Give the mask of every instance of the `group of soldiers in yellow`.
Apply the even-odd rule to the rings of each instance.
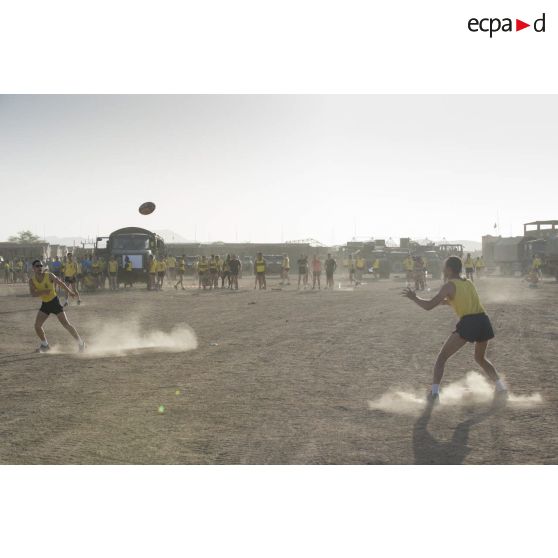
[[[227,254],[223,259],[218,255],[212,255],[208,258],[206,255],[197,258],[193,265],[194,277],[198,284],[198,289],[215,289],[219,288],[219,280],[221,280],[221,289],[227,288],[231,289],[238,290],[238,279],[241,272],[242,266],[240,259],[234,254]]]
[[[354,258],[352,254],[349,254],[348,258],[345,262],[345,266],[348,270],[349,276],[349,280],[351,284],[354,282],[355,286],[361,285],[364,273],[368,271],[366,261],[361,254],[357,254]],[[381,266],[380,259],[376,257],[372,262],[371,268],[374,279],[379,279]]]
[[[11,261],[4,261],[0,262],[0,279],[5,283],[27,282],[28,278],[28,264],[21,258],[17,258]]]

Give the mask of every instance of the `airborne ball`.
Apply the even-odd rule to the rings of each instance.
[[[138,211],[143,215],[148,215],[152,213],[155,209],[156,207],[154,203],[152,202],[144,202],[139,206]]]

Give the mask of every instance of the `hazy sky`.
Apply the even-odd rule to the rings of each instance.
[[[501,235],[520,234],[525,221],[558,218],[558,100],[557,96],[370,96],[0,96],[0,187],[3,195],[0,241],[21,229],[30,229],[42,236],[96,236],[126,226],[173,230],[186,238],[201,241],[276,241],[315,238],[325,243],[342,243],[354,237],[397,238],[401,236],[480,240],[481,235],[491,232],[499,214]],[[157,203],[157,211],[149,217],[139,216],[137,206],[148,199]]]

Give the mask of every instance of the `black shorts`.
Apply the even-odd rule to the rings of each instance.
[[[67,284],[71,284],[75,283],[76,279],[74,275],[73,277],[64,277],[64,282]]]
[[[160,278],[164,278],[165,274],[165,272],[157,272],[157,276]]]
[[[115,277],[117,276],[117,272],[109,272],[109,276],[111,277]]]
[[[256,272],[256,275],[259,277],[265,277],[265,272]]]
[[[483,314],[476,314],[463,316],[459,322],[457,323],[455,333],[457,333],[464,339],[469,342],[485,342],[495,337],[494,332],[490,320],[486,314],[482,313]]]
[[[43,302],[41,306],[39,311],[47,315],[54,314],[56,315],[64,311],[62,306],[57,296],[48,302]]]

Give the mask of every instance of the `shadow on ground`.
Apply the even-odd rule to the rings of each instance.
[[[428,430],[428,426],[432,413],[433,405],[428,405],[415,423],[413,429],[414,464],[436,464],[455,465],[462,464],[472,449],[468,444],[470,431],[472,427],[481,423],[497,413],[505,406],[504,402],[495,401],[489,409],[473,416],[459,423],[454,430],[451,440],[447,441],[438,441]]]

